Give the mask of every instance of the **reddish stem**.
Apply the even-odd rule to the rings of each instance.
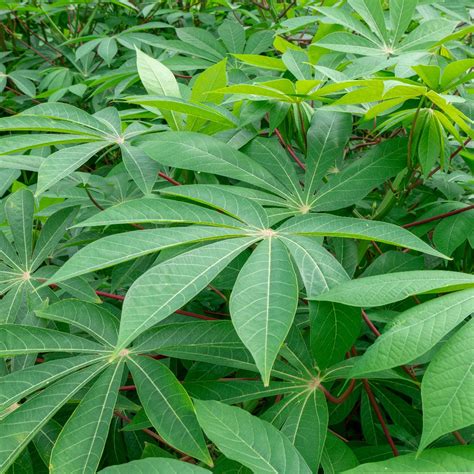
[[[366,378],[362,380],[362,381],[370,402],[375,413],[380,423],[385,436],[392,450],[394,456],[398,456],[399,454],[398,450],[391,436],[386,424],[379,406],[378,405],[374,395]]]
[[[463,208],[458,209],[448,212],[441,214],[428,218],[418,221],[403,225],[402,227],[407,229],[413,227],[421,225],[442,219],[468,211],[472,209],[474,209],[474,204]]]
[[[181,185],[182,184],[175,180],[173,178],[162,172],[159,172],[158,175],[162,178],[174,185],[177,186]]]
[[[126,386],[122,386],[118,389],[121,391],[136,391],[136,386],[134,385],[128,385]]]
[[[350,395],[353,391],[355,387],[356,383],[356,379],[352,379],[347,389],[338,397],[334,397],[321,383],[319,386],[320,390],[324,393],[326,397],[331,403],[338,404],[342,404]]]
[[[285,142],[278,128],[275,128],[275,133],[277,136],[282,146],[287,149],[288,152],[292,157],[301,169],[305,170],[306,168],[304,164],[298,157],[291,146]]]

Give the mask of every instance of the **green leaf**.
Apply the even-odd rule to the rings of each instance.
[[[386,55],[381,45],[363,37],[355,35],[351,33],[343,32],[335,32],[321,38],[316,44],[321,47],[334,51],[349,53],[373,57],[374,56],[379,56]]]
[[[386,29],[383,9],[380,1],[366,0],[348,0],[349,5],[355,10],[368,25],[373,32],[375,32],[380,40],[386,43],[388,40],[388,33]]]
[[[41,165],[38,174],[38,181],[35,195],[38,196],[44,192],[62,179],[68,176],[78,168],[87,162],[91,158],[106,147],[110,145],[110,142],[99,141],[99,142],[88,143],[62,149],[57,151],[49,156]]]
[[[150,96],[136,96],[127,98],[127,102],[141,105],[147,108],[151,107],[159,109],[161,111],[171,111],[171,113],[179,113],[195,119],[199,119],[204,121],[208,121],[220,124],[227,128],[235,128],[237,120],[223,108],[216,105],[208,105],[190,102],[180,98],[152,95]]]
[[[101,41],[98,47],[97,51],[100,57],[103,58],[106,64],[110,65],[113,59],[117,53],[118,49],[116,40],[112,37],[107,37]]]
[[[224,98],[224,94],[216,93],[215,90],[225,87],[227,83],[227,79],[226,68],[227,60],[226,58],[218,63],[208,68],[200,74],[197,77],[193,84],[191,95],[191,100],[197,102],[213,103],[218,104],[222,102]],[[192,125],[189,129],[195,129]]]
[[[347,469],[351,469],[359,464],[355,455],[345,442],[329,432],[325,444],[321,460],[321,464],[325,474],[337,474]]]
[[[421,270],[417,271],[398,272],[366,277],[344,282],[329,291],[314,298],[323,301],[330,301],[352,306],[367,307],[381,306],[405,299],[416,294],[448,292],[466,288],[474,287],[474,276],[457,272],[436,270]]]
[[[183,387],[169,369],[159,361],[143,357],[133,357],[126,360],[136,385],[139,398],[148,417],[160,436],[168,443],[175,448],[212,466],[212,460],[206,446],[191,400]]]
[[[353,204],[364,198],[371,190],[382,184],[385,180],[398,174],[406,165],[406,141],[402,139],[392,139],[372,148],[361,158],[354,161],[340,172],[331,176],[326,184],[318,191],[310,205],[314,211],[329,211],[343,208]]]
[[[43,390],[39,395],[31,398],[13,411],[0,423],[0,469],[4,472],[15,460],[21,452],[46,422],[80,389],[104,369],[104,364],[96,364],[68,376]]]
[[[392,49],[396,45],[408,27],[413,18],[418,0],[391,0],[389,12],[390,12],[390,22],[391,30],[390,32]]]
[[[282,60],[278,58],[274,58],[255,54],[233,54],[233,56],[242,62],[249,65],[258,67],[263,69],[267,69],[279,71],[286,71],[286,67]]]
[[[123,162],[128,172],[140,190],[146,195],[151,194],[159,172],[159,164],[146,155],[140,148],[124,143],[120,145]]]
[[[127,474],[131,472],[138,474],[210,474],[211,471],[195,465],[186,462],[173,459],[151,457],[134,461],[119,465],[107,467],[99,472],[101,474]]]
[[[252,200],[235,194],[224,187],[200,184],[198,185],[184,185],[177,187],[171,187],[162,191],[162,194],[187,198],[197,203],[212,207],[219,211],[224,212],[232,217],[241,221],[250,226],[262,229],[269,227],[268,217],[263,207]]]
[[[207,52],[219,60],[227,54],[225,49],[212,33],[202,28],[191,27],[177,28],[176,33],[179,39],[202,50]]]
[[[116,402],[124,366],[123,362],[118,362],[105,370],[90,388],[62,429],[52,451],[49,468],[51,473],[82,472],[96,473],[104,449],[114,408]]]
[[[474,301],[474,289],[468,289],[434,299],[405,311],[395,318],[388,330],[383,333],[358,361],[352,371],[352,376],[359,376],[365,373],[380,371],[408,363],[421,356],[429,350],[447,334],[471,314]]]
[[[294,474],[304,473],[311,474],[310,469],[299,452],[283,434],[270,424],[237,407],[232,407],[219,402],[195,400],[195,407],[199,423],[207,435],[227,458],[237,461],[257,473],[269,472],[276,473],[290,472]]]
[[[290,393],[299,393],[308,386],[292,382],[272,382],[269,387],[265,387],[262,383],[257,381],[241,380],[211,381],[207,381],[187,382],[183,385],[192,398],[207,400],[216,400],[224,403],[231,404],[241,403],[246,401]]]
[[[172,72],[159,61],[136,49],[137,59],[137,68],[140,79],[148,93],[152,95],[156,95],[181,98],[179,86]],[[172,129],[177,130],[182,129],[182,117],[177,113],[164,111],[163,115]]]
[[[227,49],[231,53],[238,53],[243,51],[245,46],[245,28],[236,21],[226,20],[218,27],[218,32],[223,42]]]
[[[230,311],[233,324],[240,338],[252,354],[261,374],[265,387],[269,384],[271,370],[281,345],[284,341],[293,321],[298,303],[298,282],[288,252],[283,244],[277,239],[270,237],[259,244],[240,272],[233,289],[230,300]]]
[[[119,322],[115,315],[104,308],[98,305],[78,300],[62,300],[45,308],[36,311],[36,316],[46,319],[66,323],[76,327],[92,336],[100,343],[106,346],[114,347],[117,340]]]
[[[230,227],[241,227],[241,223],[234,219],[203,207],[192,204],[156,198],[142,198],[134,200],[127,201],[107,209],[80,223],[77,227],[100,226],[133,223],[151,223],[158,224],[189,223]]]
[[[280,237],[281,241],[286,245],[298,269],[306,289],[307,298],[314,298],[324,293],[346,281],[349,280],[349,276],[336,258],[330,253],[314,238],[296,235]]]
[[[310,341],[312,352],[320,369],[326,368],[344,359],[344,355],[350,348],[360,334],[361,319],[360,309],[356,308],[346,307],[337,303],[317,302],[319,303],[310,302]]]
[[[284,197],[279,181],[262,166],[229,145],[215,138],[191,132],[164,132],[149,138],[140,145],[148,155],[164,165],[196,171],[206,172],[225,176],[252,184]]]
[[[442,18],[433,18],[423,22],[406,36],[399,45],[396,51],[398,53],[416,51],[424,51],[454,31],[457,25],[457,21],[452,21]]]
[[[472,467],[474,460],[474,451],[468,446],[459,446],[455,447],[449,447],[427,450],[419,455],[412,453],[386,460],[372,463],[362,464],[355,468],[343,471],[343,474],[367,473],[370,472],[376,473],[385,472],[436,473],[447,472],[445,473],[460,472],[472,472]]]
[[[277,231],[283,235],[293,234],[302,235],[314,235],[353,238],[365,240],[372,240],[413,249],[431,255],[443,258],[449,258],[433,249],[413,234],[406,230],[395,225],[383,222],[371,221],[347,217],[335,216],[327,214],[319,214],[317,215],[306,215],[294,217],[281,226]]]
[[[90,355],[84,355],[49,361],[20,370],[11,373],[0,378],[0,411],[2,411],[14,403],[26,397],[32,393],[71,373],[79,370],[100,360],[101,357]]]
[[[433,242],[438,250],[450,255],[467,239],[474,233],[474,209],[442,220],[436,227],[433,234]]]
[[[30,270],[31,258],[33,247],[33,225],[34,203],[33,194],[27,189],[22,189],[10,195],[5,204],[5,211],[13,237],[16,249],[25,273]]]
[[[258,239],[252,238],[238,238],[211,244],[183,253],[152,268],[139,277],[130,288],[124,302],[118,342],[118,346],[123,348],[141,333],[179,309],[202,290],[240,253]]]
[[[70,226],[76,214],[77,208],[66,208],[58,211],[48,218],[42,229],[38,239],[36,242],[32,258],[31,269],[36,270],[51,254],[55,249],[57,245],[64,236],[65,232]]]
[[[128,232],[104,237],[82,248],[67,261],[46,284],[61,282],[80,275],[105,268],[168,248],[172,248],[180,245],[245,236],[244,232],[231,229],[193,226],[194,227],[154,229]]]
[[[96,343],[75,335],[49,329],[32,326],[28,326],[13,324],[2,324],[0,327],[0,357],[7,357],[22,354],[34,354],[40,352],[72,352],[95,353],[107,352],[104,347]]]
[[[295,400],[293,409],[290,412],[281,430],[282,433],[288,437],[295,447],[303,457],[313,472],[317,472],[320,462],[327,433],[328,417],[328,410],[325,395],[319,390],[313,390],[305,393],[300,396],[300,400]]]
[[[474,382],[474,322],[472,318],[448,340],[435,355],[424,374],[421,386],[421,391],[423,403],[423,431],[419,451],[425,448],[433,441],[445,434],[471,425],[474,419],[474,406],[472,402]]]
[[[307,134],[308,149],[306,159],[307,169],[305,175],[305,191],[306,199],[309,200],[317,188],[322,184],[322,180],[331,167],[336,167],[342,161],[344,154],[344,149],[352,131],[352,118],[350,114],[340,112],[328,111],[320,108],[316,110],[312,118],[310,127]]]

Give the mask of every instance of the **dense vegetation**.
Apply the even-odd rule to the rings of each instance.
[[[38,0],[0,3],[0,473],[261,473],[474,472],[473,434],[474,414],[474,268],[473,91],[471,0],[351,0],[245,1]]]

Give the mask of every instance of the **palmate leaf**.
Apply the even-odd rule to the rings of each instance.
[[[343,282],[336,287],[323,294],[319,295],[312,299],[323,301],[330,301],[352,306],[367,307],[381,306],[395,302],[417,294],[428,293],[439,293],[455,291],[461,289],[474,287],[474,276],[462,273],[438,270],[421,270],[417,271],[398,272],[372,276]]]
[[[467,317],[472,313],[474,301],[474,289],[468,289],[437,298],[409,309],[398,316],[387,331],[382,334],[360,359],[352,370],[352,376],[360,376],[365,373],[374,372],[402,365],[410,362],[424,354]]]
[[[314,235],[353,238],[365,240],[371,240],[404,247],[419,251],[431,255],[443,258],[448,258],[430,247],[420,239],[408,231],[395,225],[383,222],[365,220],[347,217],[335,216],[327,214],[320,214],[316,215],[306,215],[294,217],[283,224],[277,231],[284,235],[290,234],[303,235]]]
[[[297,279],[288,252],[283,244],[277,239],[270,237],[262,242],[253,253],[240,272],[233,289],[230,300],[230,310],[233,324],[239,336],[252,354],[261,374],[265,387],[269,382],[272,366],[282,344],[291,327],[298,303],[298,288]]]
[[[246,236],[244,232],[232,229],[222,228],[193,226],[193,227],[141,230],[108,236],[91,243],[77,252],[60,268],[50,280],[50,282],[61,282],[94,271],[105,268],[165,249],[186,244]]]
[[[11,373],[0,378],[0,411],[4,410],[14,403],[36,391],[69,374],[101,360],[102,356],[88,355],[82,355],[73,357],[49,361],[17,371]]]
[[[311,474],[311,471],[301,455],[291,443],[287,437],[266,421],[261,420],[242,409],[214,401],[195,400],[195,406],[199,422],[207,436],[211,439],[225,456],[238,462],[258,473],[268,472],[281,473],[286,472]]]
[[[472,424],[474,420],[474,406],[473,402],[474,384],[474,322],[472,318],[448,340],[431,361],[423,377],[421,389],[423,404],[423,431],[419,448],[419,452],[437,438],[447,433],[463,428]]]
[[[343,471],[343,474],[351,474],[373,472],[373,473],[388,472],[396,472],[425,473],[429,472],[438,473],[444,472],[448,473],[457,472],[472,472],[472,467],[474,460],[474,450],[469,446],[458,446],[456,447],[449,447],[427,450],[419,455],[412,453],[383,461],[371,463],[362,464],[355,468]]]
[[[191,400],[183,387],[169,369],[159,361],[143,357],[131,357],[126,361],[137,387],[137,392],[144,409],[149,419],[160,435],[165,441],[177,449],[212,466],[212,460],[208,451],[201,431],[199,427]]]
[[[123,362],[118,362],[105,370],[87,392],[74,412],[65,424],[52,450],[49,468],[51,473],[68,473],[72,472],[95,473],[99,464],[105,445],[114,408],[117,398],[124,366]]]
[[[210,474],[211,471],[195,465],[186,462],[173,459],[154,457],[150,458],[146,458],[115,466],[110,466],[98,472],[101,474],[127,474],[131,472],[138,474]]]
[[[4,472],[14,461],[27,444],[41,428],[74,394],[103,370],[105,363],[90,366],[68,376],[48,387],[35,397],[30,399],[12,412],[0,423],[0,469]]]
[[[203,289],[238,255],[258,239],[247,237],[226,240],[207,245],[181,254],[154,267],[137,279],[131,287],[124,302],[118,344],[121,348],[125,347],[140,334],[153,325],[162,320],[180,308]]]

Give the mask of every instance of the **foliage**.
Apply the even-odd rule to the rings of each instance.
[[[0,472],[55,473],[87,472],[202,473],[472,472],[474,411],[473,330],[474,164],[472,150],[472,67],[470,1],[379,0],[315,1],[78,1],[0,2]]]

